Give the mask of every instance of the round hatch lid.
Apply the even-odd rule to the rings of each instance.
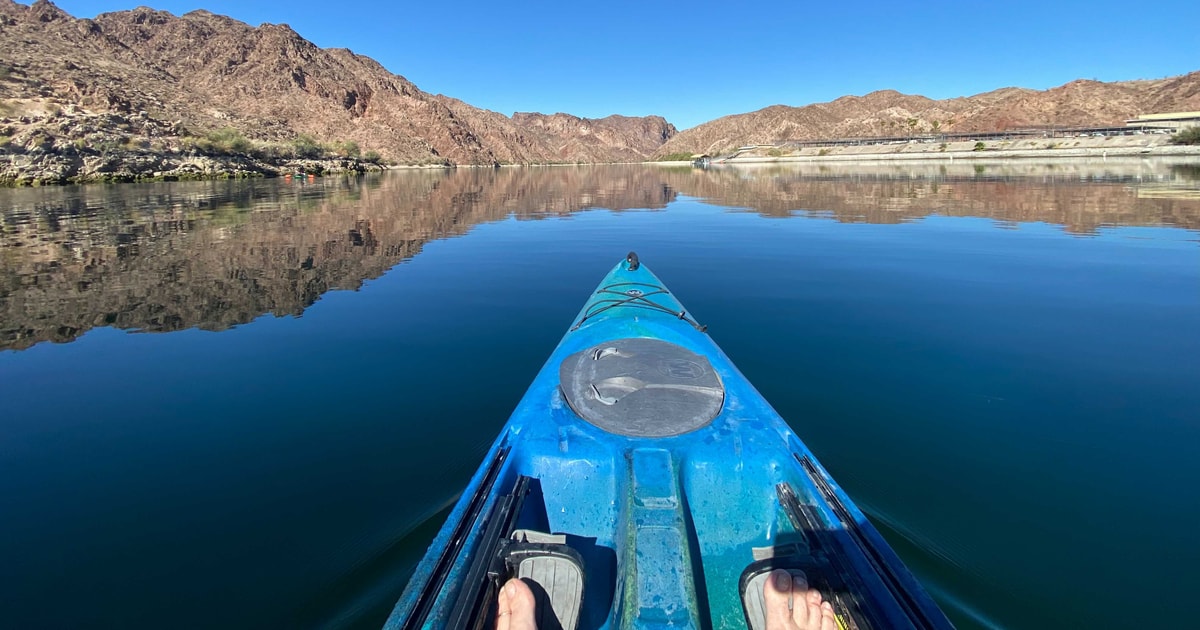
[[[707,358],[675,344],[654,339],[626,338],[601,343],[567,357],[560,366],[560,384],[568,404],[581,418],[610,433],[634,437],[666,437],[679,435],[707,426],[721,410],[724,398],[723,385]]]

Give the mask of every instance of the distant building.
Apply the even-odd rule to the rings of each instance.
[[[1172,113],[1145,114],[1126,121],[1128,126],[1167,128],[1179,130],[1200,125],[1200,112],[1178,112]]]

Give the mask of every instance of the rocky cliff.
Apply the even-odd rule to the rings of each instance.
[[[748,144],[772,144],[789,140],[892,136],[946,132],[999,131],[1021,127],[1050,126],[1066,127],[1124,125],[1126,120],[1144,113],[1200,110],[1200,71],[1167,79],[1106,83],[1082,79],[1044,91],[1016,88],[1005,88],[969,97],[939,100],[887,90],[873,92],[863,96],[845,96],[830,102],[797,107],[778,105],[748,113],[722,117],[677,134],[658,150],[657,156],[681,153],[717,153]]]
[[[8,0],[0,0],[0,150],[7,156],[69,155],[63,170],[78,172],[86,156],[143,151],[159,155],[202,152],[289,154],[317,143],[351,157],[377,153],[380,159],[409,164],[471,164],[628,161],[645,159],[677,131],[661,117],[585,119],[564,115],[521,114],[509,117],[442,96],[428,94],[373,60],[344,49],[320,49],[284,24],[250,25],[201,10],[179,16],[147,8],[103,14],[93,19],[76,19],[46,0],[27,6]],[[214,132],[233,142],[206,141]]]

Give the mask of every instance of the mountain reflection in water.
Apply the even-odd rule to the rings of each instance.
[[[408,171],[356,178],[325,178],[314,181],[266,180],[138,184],[0,191],[0,349],[24,349],[43,341],[67,342],[98,326],[157,332],[194,328],[219,331],[266,314],[299,315],[329,290],[352,290],[416,254],[430,241],[461,235],[478,224],[511,218],[534,219],[594,209],[663,209],[680,195],[699,198],[708,203],[772,217],[817,216],[845,222],[900,223],[933,215],[989,218],[1001,223],[1046,222],[1083,236],[1107,226],[1164,226],[1200,230],[1200,175],[1196,166],[1117,161],[1068,163],[1051,166],[1019,163],[928,166],[786,165],[708,169],[649,167],[577,167]]]

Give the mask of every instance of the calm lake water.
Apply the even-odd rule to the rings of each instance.
[[[871,517],[960,628],[1194,626],[1195,585],[1200,584],[1200,357],[1200,166],[1111,161],[1061,164],[685,169],[618,167],[395,172],[371,177],[0,190],[0,625],[11,627],[377,627],[385,619],[420,556],[520,396],[602,275],[632,249],[668,284]]]

